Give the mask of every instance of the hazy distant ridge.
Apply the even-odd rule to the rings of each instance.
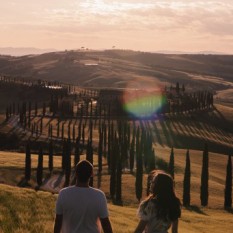
[[[41,49],[30,47],[15,48],[13,47],[4,47],[0,48],[0,54],[5,55],[18,56],[22,56],[32,54],[41,54],[50,52],[54,52],[57,50],[53,49]]]

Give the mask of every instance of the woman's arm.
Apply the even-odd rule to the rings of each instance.
[[[172,223],[172,233],[178,233],[178,219],[174,221]]]
[[[144,230],[147,223],[146,221],[140,220],[137,227],[136,228],[134,232],[135,233],[142,233]]]

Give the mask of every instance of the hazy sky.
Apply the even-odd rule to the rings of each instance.
[[[190,0],[157,0],[63,0],[43,0],[39,1],[31,0],[0,0],[0,47],[30,47],[64,49],[76,49],[82,46],[92,49],[110,49],[113,45],[120,49],[129,49],[145,51],[169,50],[178,51],[216,51],[229,53],[233,54],[233,0],[210,1]]]

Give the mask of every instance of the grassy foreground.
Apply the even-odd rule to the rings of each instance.
[[[54,212],[55,204],[57,196],[48,192],[36,191],[29,189],[24,189],[3,184],[0,184],[0,233],[26,233],[30,232],[37,233],[48,233],[53,231]],[[190,232],[191,233],[217,233],[221,232],[228,233],[232,232],[233,227],[232,214],[225,211],[217,209],[201,208],[201,209],[193,207],[193,208],[189,210],[183,209],[179,228],[179,232],[184,233]],[[110,213],[110,217],[114,231],[114,233],[132,233],[137,223],[136,211],[136,207],[126,207],[116,206],[109,203],[108,205]]]

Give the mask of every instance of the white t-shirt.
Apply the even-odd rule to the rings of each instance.
[[[159,219],[155,216],[157,215],[157,211],[156,204],[151,200],[147,200],[149,201],[142,201],[139,207],[138,212],[137,214],[141,221],[142,220],[147,222],[147,223],[145,231],[147,233],[167,233],[171,225],[171,219],[170,221],[168,217],[165,221],[164,219]]]
[[[56,214],[63,215],[62,228],[62,233],[100,233],[99,224],[99,218],[105,218],[109,216],[107,206],[107,201],[105,195],[101,190],[92,188],[91,187],[87,188],[74,186],[70,186],[61,190],[59,193],[58,198],[56,205]]]

